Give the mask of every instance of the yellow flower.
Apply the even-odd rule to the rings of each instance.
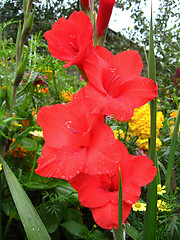
[[[167,187],[165,186],[161,186],[161,184],[158,184],[157,187],[157,194],[159,195],[163,195],[161,194],[166,193],[166,190],[163,190]]]
[[[140,202],[136,202],[136,203],[132,205],[133,212],[134,211],[146,211],[146,205],[148,204]]]
[[[146,104],[141,107],[134,110],[134,114],[133,116],[128,122],[130,129],[130,130],[134,136],[138,136],[144,139],[147,139],[151,137],[150,134],[150,108],[149,104]],[[156,133],[157,137],[159,135],[159,131],[163,126],[164,117],[161,111],[157,112],[157,118]]]
[[[178,113],[178,110],[173,110],[175,111],[171,112],[170,116],[172,117],[170,118],[176,118]]]
[[[33,131],[28,132],[34,136],[38,137],[42,137],[43,139],[43,131],[40,131],[37,130]]]
[[[2,164],[0,162],[0,172],[2,169]]]
[[[119,137],[122,139],[126,138],[125,137],[125,135],[123,131],[124,130],[119,129],[118,131],[117,129],[113,131],[114,133],[115,139],[117,139],[118,141]]]
[[[63,90],[60,95],[60,96],[62,99],[64,103],[69,102],[71,101],[73,94],[73,93],[69,91],[65,91]]]
[[[45,74],[45,76],[49,78],[49,80],[52,80],[53,78],[53,72],[54,74],[55,76],[57,72],[55,70],[54,73],[49,67],[45,67],[45,69],[41,71],[41,72]],[[41,70],[41,67],[38,67],[40,68],[36,71]]]
[[[148,139],[138,138],[136,142],[138,147],[146,151],[148,151],[149,147],[148,146],[148,142],[149,140]],[[162,143],[159,138],[156,138],[156,150],[158,151],[160,147],[162,144]]]
[[[171,126],[170,129],[170,133],[169,133],[171,137],[172,135],[174,130],[174,126]],[[180,131],[180,126],[178,131],[179,133]]]
[[[171,210],[168,206],[166,202],[161,200],[157,200],[157,207],[159,211],[171,211]]]

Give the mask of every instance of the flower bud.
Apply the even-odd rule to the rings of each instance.
[[[89,10],[89,0],[80,0],[80,6],[83,11],[84,11],[84,7],[86,10]]]
[[[100,0],[99,3],[99,8],[97,18],[97,32],[99,37],[103,34],[107,27],[111,16],[113,7],[115,3],[115,0]]]
[[[17,87],[22,79],[22,77],[23,77],[27,62],[28,58],[28,54],[26,57],[22,58],[20,62],[16,71],[14,85]]]
[[[33,22],[34,18],[34,10],[33,13],[27,17],[27,20],[26,20],[23,28],[21,40],[21,44],[24,44],[25,41],[29,35],[32,29]]]

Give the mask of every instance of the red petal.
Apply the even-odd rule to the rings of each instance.
[[[46,32],[44,35],[48,43],[49,50],[52,55],[56,58],[61,60],[68,61],[67,66],[69,66],[73,64],[82,65],[83,62],[86,55],[90,53],[90,46],[92,44],[93,29],[90,18],[86,14],[82,12],[78,12],[74,11],[71,15],[67,21],[65,18],[61,18],[53,24],[52,30]],[[86,50],[88,50],[87,52],[86,54]],[[91,48],[92,50],[92,45]]]
[[[131,154],[131,166],[130,175],[133,180],[141,187],[146,185],[153,181],[154,178],[157,172],[157,168],[153,166],[153,161],[147,157],[145,156],[132,156]]]
[[[50,146],[54,148],[59,148],[64,145],[78,146],[79,142],[79,138],[80,138],[83,131],[84,131],[82,123],[84,124],[86,123],[85,119],[81,119],[82,121],[81,123],[79,117],[74,114],[68,106],[59,104],[58,104],[50,106],[46,107],[46,106],[41,108],[37,116],[37,120],[38,124],[42,127],[45,141]]]
[[[93,208],[103,206],[110,202],[118,202],[118,191],[111,192],[107,189],[106,188],[109,183],[110,185],[110,179],[106,176],[108,175],[98,175],[94,176],[86,174],[80,173],[80,174],[76,176],[76,177],[69,181],[73,188],[75,188],[78,192],[79,200],[83,206]]]
[[[115,81],[117,85],[118,86],[127,81],[135,79],[140,76],[141,72],[142,72],[143,64],[142,60],[138,52],[134,50],[129,50],[121,52],[114,56],[110,51],[105,48],[101,46],[97,46],[95,49],[94,55],[90,56],[87,60],[86,62],[85,71],[90,82],[92,82],[96,88],[99,88],[99,86],[97,87],[97,82],[102,82],[102,84],[104,84],[105,78],[108,74],[107,71],[110,73],[114,72],[115,76],[121,76]],[[105,72],[104,75],[104,79],[100,78],[96,75],[98,68],[100,72]],[[108,80],[106,81],[110,82],[111,78],[110,80],[111,75],[110,75]],[[98,73],[102,75],[103,77],[102,73]],[[100,58],[97,57],[99,56]]]
[[[104,124],[98,124],[92,131],[92,136],[91,143],[88,149],[87,150],[87,158],[85,167],[84,172],[92,175],[110,173],[114,172],[118,166],[118,164],[126,152],[127,154],[127,150],[123,143],[119,142],[121,141],[116,141],[113,132],[110,127]]]
[[[92,213],[95,221],[99,226],[106,229],[111,229],[113,226],[116,230],[118,227],[118,206],[117,204],[109,203],[108,204],[102,207],[96,208],[91,208]],[[131,205],[123,202],[123,215],[122,224],[124,223],[128,216],[131,210]]]
[[[39,176],[47,177],[62,178],[67,180],[72,178],[79,174],[84,165],[86,157],[86,154],[85,149],[79,150],[76,149],[72,147],[63,147],[59,149],[56,149],[52,148],[45,144],[43,148],[42,154],[40,158],[38,160],[38,166],[36,170],[35,169],[36,174],[41,175]]]

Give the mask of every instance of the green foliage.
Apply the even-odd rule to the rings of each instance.
[[[40,217],[48,233],[53,240],[66,239],[85,239],[92,240],[113,239],[112,232],[104,230],[96,226],[90,211],[79,204],[77,192],[73,189],[67,181],[61,179],[45,178],[35,174],[36,160],[40,157],[44,141],[32,136],[29,131],[42,130],[37,124],[37,113],[42,106],[59,103],[66,104],[71,98],[63,93],[74,93],[87,84],[79,80],[79,75],[76,68],[72,67],[67,70],[63,68],[63,63],[50,56],[47,50],[48,48],[43,36],[44,32],[51,28],[52,24],[61,16],[69,16],[73,10],[78,8],[77,1],[66,5],[61,1],[47,1],[43,4],[36,4],[32,34],[26,41],[22,51],[23,57],[19,63],[23,64],[26,59],[26,68],[17,68],[16,59],[16,50],[15,42],[19,21],[23,22],[24,15],[21,9],[22,1],[8,0],[0,3],[0,49],[0,143],[7,148],[1,150],[6,152],[5,159],[11,169],[4,165],[6,174],[0,173],[0,200],[2,204],[0,224],[5,229],[3,239],[25,239],[26,235],[21,221],[22,217],[22,209],[29,211],[37,217],[36,211]],[[170,150],[171,128],[174,124],[170,124],[173,120],[169,113],[176,109],[179,103],[180,93],[179,85],[174,86],[172,80],[179,58],[179,22],[175,23],[173,27],[168,30],[167,25],[170,16],[177,18],[179,13],[175,10],[178,6],[172,1],[161,1],[160,11],[155,21],[155,46],[157,70],[156,75],[159,87],[160,97],[157,101],[159,110],[163,112],[165,119],[159,137],[163,144],[157,153],[162,186],[165,183]],[[105,46],[116,54],[121,51],[129,49],[134,49],[140,52],[144,63],[143,75],[147,77],[147,73],[148,33],[149,23],[141,10],[140,1],[119,1],[115,4],[122,9],[131,9],[135,24],[135,32],[127,31],[130,40],[123,36],[124,32],[118,33],[109,30]],[[180,139],[178,134],[176,147],[173,158],[172,184],[170,193],[157,198],[166,202],[172,211],[158,211],[157,230],[157,240],[171,239],[178,239],[180,233],[179,228],[180,224],[179,215],[179,192],[176,187],[180,185]],[[127,239],[138,239],[142,236],[144,212],[131,212],[125,224]],[[133,136],[127,124],[112,118],[108,120],[108,124],[113,130],[122,129],[126,136],[118,138],[125,143],[131,155],[137,153],[137,142],[138,136]],[[21,72],[20,83],[17,90],[16,99],[11,117],[7,115],[10,108],[12,95],[12,80]],[[141,200],[146,203],[146,186],[142,190]],[[27,204],[19,207],[19,194]],[[21,41],[21,28],[19,28],[17,43]],[[30,199],[34,207],[30,206],[28,198]],[[13,201],[12,196],[16,199],[16,207]],[[43,81],[42,85],[37,83]],[[38,234],[38,230],[33,233]]]

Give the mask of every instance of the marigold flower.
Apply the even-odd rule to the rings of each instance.
[[[117,139],[118,141],[119,137],[123,139],[124,139],[125,135],[122,129],[117,130],[117,129],[113,131],[114,133],[115,139]]]
[[[169,133],[171,137],[173,134],[174,130],[174,126],[171,126],[170,129],[170,133]],[[179,133],[180,131],[180,126],[178,131]]]
[[[159,211],[171,211],[171,210],[166,202],[161,200],[157,200],[157,207]]]
[[[128,50],[120,53],[115,56],[105,48],[97,46],[95,50],[95,54],[91,55],[85,62],[84,67],[85,72],[89,80],[86,87],[86,98],[91,108],[92,112],[96,113],[100,113],[106,115],[113,115],[121,121],[126,121],[130,119],[133,115],[134,109],[143,105],[149,101],[157,96],[157,90],[158,88],[156,84],[153,80],[139,76],[142,70],[143,64],[140,56],[137,51],[132,50]]]
[[[97,32],[99,37],[103,34],[109,23],[109,22],[112,12],[113,7],[115,3],[115,0],[99,0],[99,7],[97,17]]]
[[[0,171],[2,171],[2,164],[0,162]]]
[[[178,110],[173,110],[175,111],[171,112],[170,116],[172,117],[170,118],[176,118],[178,113]]]
[[[61,60],[66,61],[64,67],[68,67],[72,65],[77,65],[81,69],[85,58],[89,55],[93,49],[93,43],[92,39],[93,35],[93,27],[90,18],[83,12],[78,12],[74,11],[71,15],[68,20],[63,17],[53,24],[52,29],[44,33],[45,38],[48,42],[48,47],[51,54],[54,57]]]
[[[138,147],[146,151],[150,150],[149,149],[149,139],[139,138],[138,138],[136,142]],[[156,151],[160,150],[159,149],[162,144],[161,140],[158,138],[156,138]]]
[[[73,95],[72,92],[68,91],[65,91],[63,90],[60,95],[61,99],[62,97],[63,102],[66,102],[64,103],[69,102],[70,102],[72,98]]]
[[[146,104],[141,107],[134,110],[134,113],[132,117],[128,122],[130,129],[134,136],[138,136],[142,139],[147,139],[151,137],[150,122],[150,108],[149,104]],[[156,133],[157,137],[159,135],[159,131],[163,126],[164,117],[161,111],[160,111],[158,112],[157,113],[157,118],[156,129]]]
[[[166,193],[166,190],[163,190],[167,187],[165,186],[161,186],[161,184],[158,184],[157,187],[157,194],[159,195],[163,195],[161,194]]]
[[[42,128],[45,142],[40,159],[38,161],[38,168],[36,169],[36,173],[42,176],[69,179],[82,172],[90,174],[101,174],[114,171],[114,163],[118,164],[119,160],[123,153],[124,145],[119,143],[115,140],[113,132],[109,126],[104,123],[104,116],[90,113],[84,102],[84,94],[83,90],[78,92],[69,103],[65,105],[59,104],[41,108],[37,116],[37,122]]]
[[[119,184],[119,168],[115,167],[116,171],[112,174],[104,174],[92,176],[87,174],[81,173],[71,180],[69,181],[73,188],[75,188],[78,192],[79,200],[83,206],[90,208],[95,221],[99,226],[106,229],[110,229],[113,227],[117,229],[118,227],[118,206]],[[144,156],[136,156],[130,155],[126,148],[123,152],[123,157],[120,161],[120,165],[122,181],[123,201],[123,218],[122,225],[131,211],[132,204],[136,203],[141,193],[141,187],[151,182],[154,178],[156,174],[157,170],[153,165],[153,161]]]
[[[133,212],[134,211],[146,211],[146,205],[148,204],[140,202],[136,202],[136,203],[132,205]]]

